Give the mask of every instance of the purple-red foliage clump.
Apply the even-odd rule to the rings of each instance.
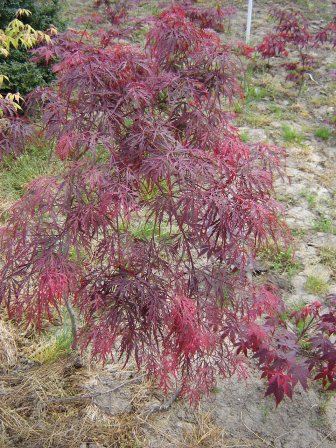
[[[33,129],[30,122],[19,115],[17,105],[12,100],[0,97],[0,160],[2,160],[4,156],[11,155],[17,156],[21,154],[32,137]]]
[[[272,9],[271,14],[276,21],[275,33],[265,36],[261,44],[257,47],[257,51],[265,58],[269,60],[274,57],[294,57],[290,61],[283,64],[288,73],[286,79],[297,83],[302,87],[306,75],[315,67],[316,63],[311,51],[321,44],[330,43],[334,46],[336,45],[336,23],[335,18],[321,30],[317,32],[312,31],[309,23],[300,11],[276,7]]]
[[[198,26],[203,29],[213,29],[219,32],[224,31],[225,27],[225,20],[230,19],[236,12],[235,7],[222,7],[218,5],[217,7],[208,7],[204,5],[200,6],[194,1],[190,0],[182,0],[178,2],[183,8],[187,17],[194,23]]]
[[[53,89],[39,89],[28,99],[31,108],[38,103],[41,114],[42,134],[65,165],[61,174],[39,178],[31,183],[26,194],[11,208],[6,226],[1,229],[0,245],[4,260],[1,269],[1,296],[10,313],[41,325],[43,317],[52,320],[64,304],[75,306],[83,323],[78,337],[82,348],[91,347],[94,356],[103,360],[123,357],[126,363],[131,356],[167,390],[180,382],[182,394],[196,401],[213,387],[218,375],[225,377],[236,374],[246,378],[250,359],[257,363],[268,383],[267,394],[273,394],[278,404],[299,382],[305,389],[309,378],[321,379],[324,388],[335,389],[336,348],[332,338],[336,335],[335,300],[332,296],[326,306],[315,304],[289,316],[282,301],[273,288],[252,286],[246,274],[259,248],[271,240],[287,242],[287,228],[279,218],[282,209],[273,198],[273,173],[281,169],[284,153],[276,147],[262,144],[249,145],[241,141],[228,112],[231,103],[242,95],[238,79],[240,64],[237,55],[229,46],[221,44],[218,35],[191,22],[182,8],[174,7],[163,12],[156,20],[147,37],[146,50],[111,39],[103,46],[97,46],[89,33],[70,32],[53,40],[53,44],[36,50],[34,56],[54,65],[57,81]]]
[[[285,79],[299,83],[302,87],[306,73],[310,71],[314,66],[314,60],[309,53],[309,51],[315,42],[313,34],[310,32],[308,22],[304,16],[298,11],[287,9],[283,9],[276,7],[270,13],[277,22],[275,33],[265,36],[261,44],[257,47],[257,51],[265,58],[277,57],[279,56],[288,57],[293,49],[296,53],[296,59],[284,64],[284,66],[288,73]]]

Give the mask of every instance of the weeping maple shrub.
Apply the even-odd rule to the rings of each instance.
[[[275,146],[243,144],[230,120],[229,105],[241,92],[237,77],[241,65],[230,47],[221,44],[217,34],[197,27],[178,6],[162,12],[148,35],[145,51],[131,45],[111,40],[98,47],[88,33],[66,35],[66,43],[59,40],[39,51],[41,59],[59,59],[54,68],[58,78],[54,89],[41,89],[30,97],[30,103],[39,102],[45,136],[65,166],[62,174],[36,179],[25,194],[11,209],[7,225],[1,231],[1,248],[4,260],[1,272],[1,295],[10,313],[40,324],[43,318],[53,319],[62,306],[75,307],[83,322],[76,340],[83,349],[90,346],[94,357],[103,360],[121,358],[127,363],[131,356],[167,391],[180,384],[182,395],[196,401],[213,387],[218,376],[247,376],[251,357],[268,382],[267,394],[274,394],[277,404],[299,383],[306,389],[308,377],[320,378],[326,388],[335,388],[335,347],[331,339],[336,331],[335,299],[329,299],[331,309],[317,305],[287,318],[284,304],[272,288],[253,285],[247,274],[260,246],[270,241],[287,241],[287,228],[279,219],[280,207],[272,197],[274,171],[279,171],[284,154]],[[302,341],[311,348],[306,354]]]

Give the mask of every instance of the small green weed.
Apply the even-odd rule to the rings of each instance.
[[[243,105],[240,101],[236,101],[238,102],[235,102],[233,107],[234,111],[236,114],[240,114],[243,113],[244,107],[243,109]]]
[[[291,232],[294,237],[301,238],[306,235],[306,229],[303,229],[298,228],[294,229],[291,229]]]
[[[249,103],[255,101],[260,101],[270,95],[269,91],[264,87],[255,86],[251,85],[248,85],[245,90],[245,99],[246,103]]]
[[[129,230],[134,238],[141,240],[145,240],[150,241],[153,237],[160,240],[168,242],[172,240],[174,233],[176,234],[178,230],[177,228],[171,228],[168,224],[166,225],[162,224],[159,229],[159,226],[154,226],[154,223],[150,221],[144,222],[138,221],[132,225]]]
[[[327,292],[329,288],[327,282],[323,279],[319,277],[313,276],[308,276],[305,286],[306,291],[312,294],[319,294],[317,295],[323,294]]]
[[[321,249],[319,254],[321,259],[322,264],[323,264],[331,269],[333,273],[333,276],[336,276],[336,249],[325,247]]]
[[[318,220],[314,221],[313,229],[318,232],[320,232],[334,234],[336,233],[336,228],[332,220],[324,215],[321,215]]]
[[[327,140],[331,137],[332,133],[330,129],[325,127],[320,128],[316,129],[315,134],[314,132],[315,137],[326,141]]]
[[[33,360],[42,363],[50,363],[54,362],[58,359],[70,353],[71,351],[72,340],[72,336],[71,332],[69,328],[65,327],[61,332],[49,337],[44,341],[42,342],[40,347],[37,351],[32,357]]]
[[[269,262],[271,269],[279,273],[283,273],[287,274],[290,279],[296,274],[302,270],[302,264],[294,260],[293,249],[290,247],[283,250],[279,249],[272,245],[269,245],[260,252],[261,259]]]
[[[328,407],[330,404],[331,400],[335,398],[336,396],[336,392],[334,391],[324,391],[324,392],[320,397],[320,402],[318,408],[318,410],[319,414],[324,415],[328,414],[327,413]]]
[[[259,128],[265,127],[271,125],[273,117],[268,114],[255,113],[249,112],[244,117],[244,123],[245,123],[253,127],[261,127]]]
[[[299,194],[307,200],[308,206],[310,209],[315,208],[317,202],[317,198],[315,194],[304,190]]]
[[[301,145],[303,140],[303,136],[300,134],[293,128],[287,124],[284,124],[282,127],[282,134],[284,141],[288,142],[289,143],[295,143]]]
[[[241,141],[246,143],[247,142],[248,142],[250,138],[248,134],[249,133],[243,132],[241,132],[240,135],[240,139]]]
[[[71,353],[72,349],[73,337],[71,324],[69,315],[64,306],[61,310],[61,326],[53,326],[39,337],[39,342],[35,352],[31,355],[31,359],[40,363],[52,363],[65,356]]]
[[[273,114],[276,119],[280,120],[285,118],[286,114],[284,110],[279,106],[277,104],[273,104],[271,103],[268,107],[268,108],[272,114]]]

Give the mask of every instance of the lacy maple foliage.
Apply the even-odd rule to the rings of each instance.
[[[335,299],[331,298],[328,306],[307,307],[298,314],[286,317],[285,304],[270,287],[257,287],[248,280],[247,273],[260,247],[271,240],[287,242],[289,236],[286,226],[279,218],[282,208],[273,198],[273,173],[281,168],[284,153],[279,148],[261,144],[249,145],[241,141],[231,121],[230,104],[243,95],[237,78],[241,66],[236,52],[221,43],[218,35],[191,22],[181,7],[172,7],[155,19],[144,49],[112,38],[99,45],[89,33],[71,31],[54,39],[52,45],[35,50],[35,55],[46,62],[56,61],[57,82],[53,89],[40,89],[29,97],[30,108],[39,103],[44,136],[64,164],[64,171],[59,175],[40,178],[31,183],[26,194],[11,209],[7,225],[2,228],[0,244],[4,260],[1,270],[1,295],[11,313],[41,324],[43,317],[51,320],[64,304],[71,302],[81,316],[83,324],[78,337],[82,348],[91,347],[93,355],[102,360],[122,358],[127,362],[131,356],[167,391],[179,383],[182,395],[196,401],[214,386],[217,376],[248,375],[249,363],[257,364],[268,383],[267,394],[274,394],[277,404],[299,383],[306,389],[308,378],[322,379],[325,388],[335,388],[336,349],[332,339],[336,333]]]
[[[281,56],[286,58],[290,56],[292,60],[283,64],[284,67],[287,71],[286,79],[299,84],[301,88],[307,74],[316,66],[316,61],[312,53],[319,45],[329,43],[336,46],[336,17],[322,29],[317,32],[312,30],[309,22],[300,11],[293,9],[285,9],[278,7],[271,9],[271,15],[276,21],[275,32],[265,36],[261,44],[257,46],[257,50],[264,58],[268,59]]]

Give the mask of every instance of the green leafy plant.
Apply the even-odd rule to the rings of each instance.
[[[285,110],[283,108],[276,104],[270,103],[268,106],[268,108],[272,114],[273,114],[276,119],[280,120],[285,118],[286,114]]]
[[[29,49],[35,46],[38,42],[42,43],[44,41],[50,42],[50,37],[42,32],[34,29],[28,24],[23,23],[19,18],[24,17],[30,16],[31,12],[28,10],[18,10],[16,14],[16,18],[9,22],[5,29],[0,29],[0,54],[4,57],[9,56],[11,48],[13,47],[17,49],[21,46],[25,49]]]
[[[34,28],[41,30],[46,30],[51,24],[60,29],[63,29],[64,23],[60,18],[60,8],[61,4],[60,0],[0,0],[0,28],[5,28],[8,23],[15,17],[17,11],[21,9],[29,10],[32,14],[28,17],[26,17],[24,21]]]
[[[2,75],[7,77],[7,81],[3,86],[3,91],[20,92],[23,96],[35,88],[40,86],[43,87],[50,83],[54,78],[54,77],[50,70],[45,67],[37,65],[30,61],[21,62],[11,59],[11,60],[0,63],[0,72]]]

